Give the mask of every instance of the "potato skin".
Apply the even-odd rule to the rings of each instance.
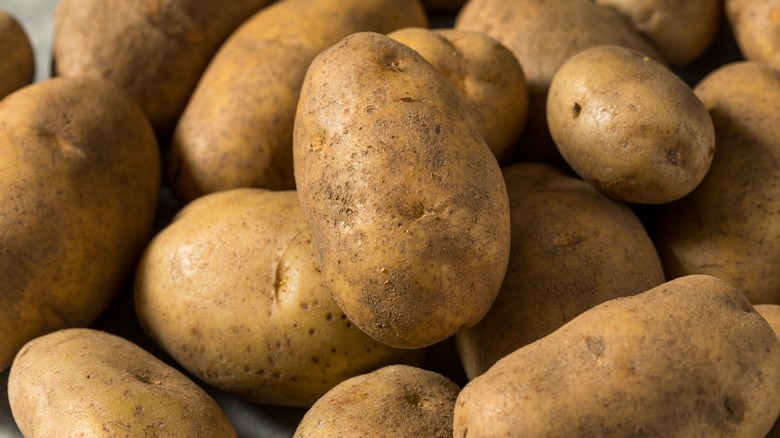
[[[763,437],[769,431],[780,410],[780,343],[771,328],[738,290],[724,281],[708,276],[688,276],[671,281],[639,295],[608,301],[584,313],[550,335],[505,357],[484,374],[468,383],[459,394],[454,413],[454,436],[496,437],[521,436],[556,436]]]
[[[275,3],[254,16],[238,29],[219,51],[198,85],[175,131],[166,176],[178,198],[185,202],[207,193],[241,187],[257,187],[279,190],[295,188],[292,158],[292,132],[299,93],[307,68],[316,55],[351,33],[368,29],[384,33],[403,27],[428,25],[425,13],[418,0],[288,0]]]
[[[0,52],[3,56],[0,60],[0,100],[17,89],[33,82],[35,70],[35,64],[33,50],[26,33],[15,17],[5,10],[0,9]]]
[[[148,246],[138,266],[135,285],[135,299],[138,317],[148,334],[191,373],[211,385],[255,402],[293,406],[309,406],[340,381],[392,363],[417,361],[422,351],[397,350],[378,343],[354,327],[331,297],[318,267],[310,235],[295,191],[273,192],[260,189],[234,189],[204,196],[187,205]]]
[[[307,412],[295,431],[295,438],[354,438],[374,436],[408,438],[420,437],[443,438],[452,437],[452,418],[455,400],[460,388],[447,378],[437,373],[419,368],[401,365],[391,365],[363,375],[354,377],[341,383],[326,394]]]
[[[538,163],[519,163],[503,169],[510,201],[511,229],[511,250],[508,268],[500,291],[488,314],[477,324],[456,334],[458,351],[467,376],[472,379],[483,373],[502,357],[551,333],[580,314],[607,300],[642,293],[665,282],[663,269],[653,243],[636,215],[626,206],[603,195],[590,185],[551,166]]]
[[[353,34],[326,51],[312,63],[303,86],[294,133],[295,172],[299,195],[331,294],[351,320],[374,339],[400,348],[420,348],[440,341],[483,318],[496,296],[505,272],[509,250],[509,212],[505,184],[494,156],[483,142],[450,82],[413,50],[385,36],[368,32]]]
[[[143,108],[158,133],[162,135],[170,134],[205,68],[216,51],[233,30],[254,13],[272,0],[233,0],[223,3],[206,0],[96,0],[60,0],[55,11],[54,60],[56,75],[69,77],[84,76],[109,80],[128,92]]]
[[[716,276],[737,285],[753,304],[780,304],[780,271],[776,268],[780,256],[780,133],[780,73],[756,62],[736,62],[713,71],[693,89],[709,111],[714,124],[717,141],[717,152],[707,176],[692,193],[679,201],[661,207],[657,220],[655,238],[668,278],[692,274],[706,274]]]
[[[776,0],[725,0],[724,4],[727,18],[732,27],[734,36],[742,54],[746,60],[766,63],[776,71],[780,71],[780,24],[780,3]]]
[[[754,307],[757,312],[767,321],[774,331],[776,335],[780,337],[780,305],[770,304],[766,304],[762,305],[755,305]],[[779,418],[765,438],[780,438],[780,418]]]
[[[58,78],[28,86],[0,101],[0,190],[0,244],[5,258],[14,262],[0,265],[0,369],[6,368],[19,348],[32,338],[65,327],[89,325],[109,305],[131,277],[131,272],[150,235],[155,215],[160,178],[160,158],[154,132],[142,111],[131,98],[110,83],[87,78]]]
[[[52,333],[35,339],[26,344],[14,361],[9,375],[8,396],[13,416],[23,435],[29,437],[87,436],[224,437],[237,437],[236,433],[216,402],[202,389],[184,375],[131,342],[111,334],[91,329],[73,328]]]
[[[551,84],[547,104],[547,115],[550,132],[560,152],[575,172],[604,193],[627,202],[647,204],[659,204],[674,201],[691,192],[702,180],[710,167],[715,151],[715,134],[712,121],[707,111],[688,85],[668,69],[639,52],[619,46],[601,46],[582,51],[568,60],[557,72]]]

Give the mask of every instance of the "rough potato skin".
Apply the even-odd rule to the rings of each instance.
[[[85,76],[109,80],[124,89],[141,105],[159,134],[166,135],[172,131],[200,77],[213,55],[233,30],[254,13],[271,2],[268,0],[232,0],[228,2],[215,2],[206,0],[60,0],[55,13],[54,58],[56,76]]]
[[[505,184],[494,156],[480,137],[452,85],[415,51],[383,35],[365,32],[349,36],[314,60],[304,83],[296,120],[294,144],[295,172],[300,198],[328,285],[338,304],[356,325],[378,341],[401,348],[420,348],[442,340],[482,319],[495,298],[505,272],[509,250],[509,212]]]
[[[32,82],[34,78],[35,64],[32,47],[24,30],[14,16],[4,10],[0,9],[0,53],[2,57],[0,61],[0,100],[12,92]]]
[[[671,281],[639,295],[611,300],[584,313],[548,336],[505,357],[484,374],[468,383],[460,393],[455,407],[454,437],[625,437],[632,436],[671,437],[764,437],[780,412],[780,342],[769,326],[738,290],[724,281],[708,276],[690,276]]]
[[[747,60],[766,63],[776,71],[780,71],[780,24],[780,0],[725,0],[724,4],[727,18],[732,27],[735,39],[743,55]]]
[[[90,436],[123,437],[237,437],[236,433],[216,402],[196,384],[184,375],[134,344],[115,335],[91,329],[74,328],[59,331],[32,340],[22,349],[11,367],[8,386],[8,396],[13,416],[24,437],[63,437]]]
[[[419,0],[286,0],[275,3],[254,16],[238,29],[218,52],[198,85],[174,133],[166,176],[180,201],[188,201],[207,193],[241,187],[258,187],[276,190],[295,188],[292,158],[292,134],[297,103],[306,70],[316,55],[351,33],[368,30],[384,33],[407,26],[427,26],[427,19]]]
[[[0,206],[0,251],[7,262],[0,264],[0,369],[6,368],[19,348],[32,338],[64,327],[89,325],[103,311],[126,284],[152,230],[160,181],[160,157],[154,133],[142,110],[126,94],[108,82],[84,78],[57,78],[29,86],[12,94],[0,102]]]
[[[717,152],[707,176],[692,193],[679,201],[661,207],[659,214],[655,239],[668,279],[691,274],[706,274],[716,276],[737,285],[753,304],[780,304],[780,273],[777,263],[780,258],[780,115],[780,73],[756,62],[737,62],[718,68],[704,79],[693,89],[709,111],[714,124],[717,141]]]
[[[340,438],[383,437],[414,438],[419,437],[452,438],[453,411],[455,400],[460,388],[446,377],[431,371],[403,365],[393,365],[344,381],[326,394],[307,412],[295,431],[294,438]]]
[[[702,180],[710,167],[715,151],[715,133],[710,115],[688,85],[668,69],[639,52],[619,46],[603,46],[585,50],[570,58],[557,72],[551,84],[548,96],[547,113],[550,132],[562,155],[577,174],[606,194],[627,202],[647,204],[659,204],[674,201],[691,192]]]
[[[511,250],[508,268],[500,291],[488,314],[477,324],[456,334],[457,347],[467,376],[472,379],[483,373],[502,357],[551,333],[580,314],[607,300],[642,293],[665,282],[663,269],[653,243],[638,218],[626,205],[605,196],[590,185],[551,166],[538,163],[519,163],[503,169],[510,201],[511,229]]]
[[[335,385],[346,379],[392,363],[415,361],[420,358],[422,351],[393,349],[375,341],[356,328],[345,316],[330,295],[317,263],[317,259],[297,195],[295,191],[275,192],[259,189],[233,189],[204,196],[190,203],[149,244],[138,266],[135,284],[135,300],[138,317],[147,333],[185,368],[210,385],[252,401],[268,404],[308,407]]]

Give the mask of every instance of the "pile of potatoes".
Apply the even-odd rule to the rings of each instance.
[[[0,337],[0,369],[7,372],[8,405],[19,432],[28,437],[90,436],[263,437],[271,432],[239,422],[227,406],[280,406],[296,418],[284,434],[297,437],[429,436],[434,437],[780,437],[780,0],[460,0],[234,0],[226,6],[202,0],[60,0],[55,13],[53,78],[33,84],[33,51],[19,21],[0,10]],[[723,42],[733,41],[742,58],[713,66]]]

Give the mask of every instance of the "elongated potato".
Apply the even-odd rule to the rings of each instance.
[[[164,135],[171,132],[206,66],[215,52],[232,31],[255,12],[272,0],[231,0],[226,3],[207,0],[98,0],[59,0],[55,15],[54,56],[56,76],[85,76],[109,80],[127,91],[143,108],[158,133]]]
[[[178,198],[187,201],[206,193],[240,187],[259,187],[273,189],[294,189],[292,154],[292,136],[296,105],[307,68],[316,55],[351,33],[366,30],[384,33],[403,27],[427,26],[427,19],[419,0],[285,0],[272,5],[250,19],[225,43],[204,75],[175,130],[167,176]]]
[[[0,266],[0,367],[5,370],[22,344],[33,338],[61,328],[87,325],[96,319],[126,284],[151,231],[155,215],[160,178],[160,157],[154,133],[145,115],[133,100],[114,85],[100,80],[81,78],[58,78],[25,87],[0,101],[0,245],[4,261]]]
[[[482,319],[495,298],[506,269],[509,250],[509,211],[505,185],[496,161],[461,104],[458,93],[444,76],[410,48],[382,35],[365,32],[349,36],[317,57],[310,67],[303,86],[296,119],[294,144],[295,172],[299,195],[329,289],[345,313],[358,327],[377,340],[396,347],[417,348],[433,344]]]
[[[35,65],[31,44],[24,30],[18,21],[7,11],[0,9],[0,55],[0,91],[0,99],[20,88],[31,83],[34,79]]]

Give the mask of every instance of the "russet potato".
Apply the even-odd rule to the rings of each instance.
[[[26,33],[16,18],[7,11],[0,9],[0,55],[0,91],[0,99],[20,88],[31,83],[34,79],[35,65],[33,50]]]

